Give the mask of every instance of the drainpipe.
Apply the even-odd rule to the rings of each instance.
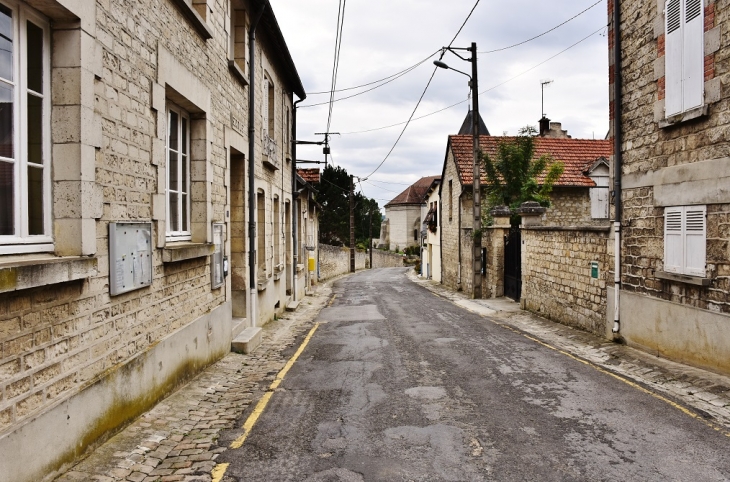
[[[299,212],[297,206],[298,195],[296,182],[297,170],[296,164],[297,162],[297,113],[298,104],[306,99],[302,98],[293,103],[292,116],[292,163],[292,233],[293,237],[292,242],[293,251],[292,270],[293,279],[292,284],[292,300],[297,302],[297,266],[299,257],[298,236],[298,226],[297,221],[299,216]]]
[[[256,136],[255,125],[255,64],[255,34],[256,28],[269,2],[265,0],[256,13],[252,20],[249,30],[249,98],[248,121],[248,136],[249,152],[248,159],[249,201],[249,264],[251,326],[256,326],[258,318],[257,301],[256,250],[256,195],[254,179],[255,173],[255,140]]]
[[[621,200],[622,148],[621,100],[622,86],[621,69],[620,0],[614,0],[613,20],[614,24],[613,34],[614,38],[614,147],[614,196],[615,210],[614,233],[615,242],[614,251],[614,322],[612,332],[617,335],[620,330],[620,298],[621,276],[621,230],[622,208]]]

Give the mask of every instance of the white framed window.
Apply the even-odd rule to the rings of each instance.
[[[704,101],[704,15],[703,0],[665,0],[665,112],[667,116],[678,114],[702,105]]]
[[[698,206],[678,206],[665,208],[664,237],[664,271],[669,272],[704,277],[706,265],[706,205]]]
[[[48,21],[21,2],[0,1],[0,254],[48,251],[53,251],[52,222],[50,131],[50,34]]]
[[[591,217],[594,219],[609,219],[609,176],[590,176],[596,184],[596,186],[590,189],[591,211]]]
[[[190,134],[190,123],[189,116],[184,110],[172,103],[168,103],[166,155],[167,177],[166,199],[167,215],[166,236],[170,241],[191,239],[190,218],[190,160],[189,156]]]

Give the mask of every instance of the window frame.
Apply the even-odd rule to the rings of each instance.
[[[689,206],[670,206],[665,208],[664,215],[664,272],[701,277],[706,276],[707,252],[707,212],[706,205],[691,205]],[[702,266],[688,266],[688,257],[692,253],[703,260]],[[688,244],[688,238],[694,239],[695,251],[689,253]],[[688,223],[688,212],[695,213],[695,218]],[[677,248],[677,241],[679,249],[673,258],[673,246]],[[679,215],[679,225],[676,229],[677,215]],[[669,226],[673,219],[676,227]],[[701,219],[701,227],[696,223]],[[678,255],[682,259],[675,259]],[[696,213],[701,213],[699,218]],[[670,237],[675,240],[670,242]]]
[[[12,26],[14,38],[13,47],[13,83],[1,82],[13,87],[13,193],[14,207],[13,211],[14,235],[0,235],[0,254],[17,254],[41,252],[49,252],[54,250],[52,209],[53,205],[52,195],[51,102],[51,39],[50,21],[25,3],[7,0],[2,0],[0,3],[12,11],[13,17]],[[30,91],[37,96],[37,92],[29,90],[27,80],[27,22],[31,22],[43,31],[42,88],[42,131],[41,152],[42,158],[43,234],[29,235],[28,168],[31,164],[28,159],[28,106],[27,95]]]
[[[166,240],[171,242],[178,241],[192,241],[191,210],[191,160],[190,143],[191,125],[189,112],[168,99],[166,109],[167,129],[165,139],[165,166],[166,186],[165,190],[166,222]],[[182,180],[183,162],[178,161],[178,183],[180,187],[177,192],[179,194],[178,201],[178,226],[181,228],[187,225],[187,230],[181,229],[176,231],[172,231],[170,175],[170,151],[171,113],[177,114],[178,118],[178,153],[181,159],[183,156],[186,166],[187,178]],[[183,193],[185,194],[186,209],[184,211],[181,197]],[[183,120],[186,120],[186,135],[183,139]],[[183,212],[187,214],[183,220]],[[181,153],[184,146],[185,154]],[[182,191],[183,186],[186,190]]]

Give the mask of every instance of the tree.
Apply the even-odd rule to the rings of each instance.
[[[320,242],[333,245],[349,245],[350,235],[349,227],[350,215],[349,204],[350,176],[344,168],[327,165],[323,171],[316,199],[322,207],[319,220]],[[354,195],[355,207],[355,231],[356,243],[367,244],[369,229],[370,214],[372,209],[372,231],[374,237],[379,237],[381,221],[380,210],[376,200],[367,198],[359,192]]]
[[[509,207],[512,212],[511,222],[513,226],[519,224],[520,219],[516,211],[522,203],[530,201],[538,202],[542,207],[550,207],[550,194],[554,184],[563,173],[564,167],[562,163],[554,161],[549,154],[544,154],[535,159],[535,139],[536,129],[530,125],[519,130],[519,135],[515,138],[499,142],[493,159],[486,152],[483,156],[483,165],[487,179],[486,192],[487,210],[503,205]]]

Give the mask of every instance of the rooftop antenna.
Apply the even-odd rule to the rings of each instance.
[[[551,79],[540,80],[541,86],[541,106],[542,118],[546,117],[544,110],[544,90],[545,86],[550,84],[554,81]]]

